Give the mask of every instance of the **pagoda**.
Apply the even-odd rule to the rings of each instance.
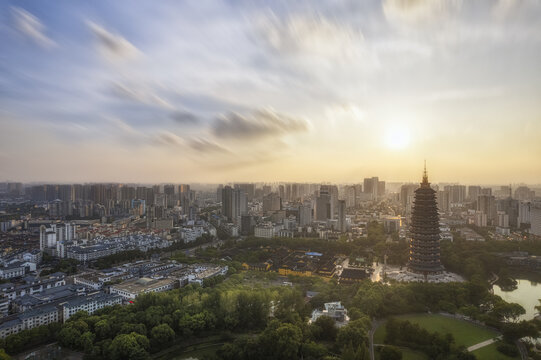
[[[440,234],[439,217],[436,199],[436,193],[429,185],[425,162],[423,178],[419,188],[415,191],[415,195],[409,232],[410,240],[410,249],[408,269],[411,272],[424,275],[426,280],[427,276],[441,274],[444,270],[440,260]]]

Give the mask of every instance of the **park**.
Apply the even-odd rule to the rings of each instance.
[[[401,321],[408,321],[413,324],[417,324],[422,328],[432,333],[437,332],[443,335],[448,334],[452,335],[457,346],[463,346],[476,356],[480,360],[504,360],[519,359],[520,357],[512,357],[505,355],[497,350],[498,345],[502,342],[499,339],[501,334],[496,331],[479,324],[457,318],[451,315],[435,314],[410,314],[393,317]],[[387,319],[379,321],[373,336],[374,348],[385,346],[386,326]],[[424,353],[407,348],[401,347],[403,360],[418,359],[428,359],[428,356]],[[378,359],[379,353],[376,349],[376,359]]]

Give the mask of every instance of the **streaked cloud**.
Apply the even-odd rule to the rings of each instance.
[[[213,142],[203,139],[199,138],[196,138],[189,140],[188,144],[192,149],[202,153],[229,153],[229,150]]]
[[[162,131],[154,137],[154,141],[156,144],[170,146],[181,146],[184,142],[182,138],[175,134],[171,132],[167,131]]]
[[[362,49],[364,38],[360,31],[347,25],[334,22],[318,13],[286,16],[280,19],[275,13],[270,12],[264,16],[258,18],[257,23],[262,40],[272,49],[284,55],[319,56],[329,57],[337,59],[345,57],[349,58],[358,54]]]
[[[137,102],[144,104],[157,106],[162,107],[168,109],[174,109],[174,107],[166,100],[155,93],[150,89],[146,89],[142,87],[139,87],[118,82],[113,82],[112,86],[112,90],[113,94],[121,98]]]
[[[304,119],[290,117],[268,109],[255,110],[248,114],[241,114],[233,112],[219,116],[214,122],[212,130],[215,136],[222,138],[236,139],[240,140],[245,139],[254,139],[287,135],[305,132],[308,130],[308,124]]]
[[[186,111],[176,111],[172,113],[171,112],[170,116],[173,120],[179,124],[185,125],[198,124],[200,120],[198,116],[190,112]]]
[[[88,20],[87,25],[95,36],[97,42],[97,46],[101,54],[107,59],[113,61],[133,59],[139,55],[140,51],[135,46],[122,36],[109,31],[102,26]]]
[[[453,89],[446,90],[440,91],[434,91],[424,97],[423,96],[423,100],[430,101],[444,101],[467,100],[474,100],[494,98],[503,96],[505,93],[503,87],[491,87],[489,88],[475,88]]]
[[[12,7],[12,13],[14,18],[15,26],[21,33],[32,40],[39,45],[45,48],[50,48],[56,46],[56,43],[52,40],[45,34],[46,28],[38,18],[27,11],[21,8],[17,7]]]
[[[409,25],[417,26],[438,24],[449,19],[457,14],[461,9],[463,0],[383,0],[383,10],[387,19],[396,25]]]

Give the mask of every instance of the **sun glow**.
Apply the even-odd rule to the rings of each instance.
[[[385,137],[385,143],[388,148],[395,150],[399,150],[404,149],[408,147],[410,143],[410,134],[408,129],[403,126],[393,125],[388,128]]]

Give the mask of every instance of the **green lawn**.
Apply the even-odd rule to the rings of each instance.
[[[421,352],[415,351],[408,348],[402,347],[400,347],[400,351],[402,352],[402,360],[429,360],[428,356],[425,354]],[[376,360],[380,360],[379,352],[375,351],[375,356]]]
[[[478,360],[505,360],[520,359],[520,356],[518,356],[513,358],[500,353],[497,349],[499,342],[497,342],[479,349],[472,352],[476,356]]]
[[[180,354],[172,358],[174,360],[188,359],[191,358],[197,359],[201,359],[202,356],[207,355],[211,355],[215,354],[217,350],[223,346],[223,342],[219,344],[203,344],[199,345],[195,350],[193,347],[190,347]]]
[[[438,332],[443,334],[450,333],[452,334],[457,345],[463,345],[467,347],[497,336],[498,334],[494,331],[482,328],[468,322],[435,314],[417,314],[411,315],[396,316],[397,319],[406,320],[417,324],[431,332]],[[374,336],[374,343],[379,344],[383,343],[385,336],[385,324],[382,324],[377,330]]]

